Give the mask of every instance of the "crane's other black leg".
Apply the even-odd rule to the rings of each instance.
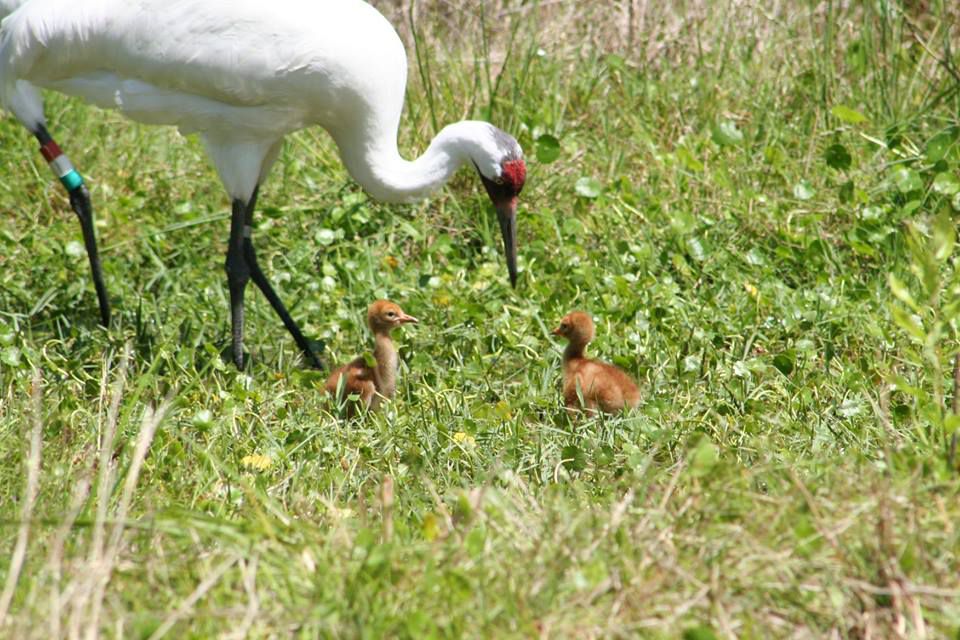
[[[233,361],[237,368],[242,370],[244,362],[243,340],[244,330],[244,294],[246,286],[250,278],[250,270],[244,255],[244,234],[247,205],[241,200],[237,199],[232,202],[232,214],[230,235],[225,266],[228,280],[231,308],[231,320],[232,352]]]
[[[297,324],[291,316],[259,266],[252,242],[253,216],[259,187],[257,187],[246,209],[244,223],[243,254],[251,278],[268,300],[275,311],[302,351],[309,365],[320,370],[322,365],[317,355]]]
[[[68,192],[71,206],[79,218],[97,295],[102,325],[109,326],[110,318],[110,306],[103,278],[94,229],[93,210],[88,189],[68,158],[60,149],[43,125],[38,125],[34,134],[41,146],[41,153]]]

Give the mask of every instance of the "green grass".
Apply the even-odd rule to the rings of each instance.
[[[956,10],[947,3],[785,3],[776,13],[717,0],[662,7],[630,2],[619,8],[456,3],[393,10],[411,54],[411,85],[399,139],[409,155],[423,149],[437,126],[462,117],[488,117],[519,137],[530,169],[519,216],[521,278],[515,291],[508,285],[494,217],[476,178],[464,169],[436,198],[410,207],[371,202],[349,179],[324,131],[293,135],[261,194],[256,243],[264,267],[309,337],[324,341],[328,365],[369,349],[363,314],[371,299],[389,296],[422,321],[402,334],[403,371],[397,399],[381,414],[339,423],[322,395],[323,374],[303,369],[294,344],[259,293],[249,287],[247,343],[253,367],[241,374],[219,357],[229,340],[224,258],[228,202],[197,141],[49,94],[50,129],[91,185],[115,324],[102,330],[76,219],[28,135],[10,116],[0,120],[0,491],[0,573],[14,591],[0,634],[6,636],[244,637],[950,637],[960,628],[960,483],[949,443],[960,422],[952,407],[960,286],[953,232],[960,207],[960,142]],[[592,353],[625,367],[642,385],[643,405],[628,416],[570,422],[559,401],[560,346],[548,331],[573,308],[588,309],[599,322]]]

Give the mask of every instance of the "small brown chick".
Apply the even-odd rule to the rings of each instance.
[[[596,409],[609,413],[621,412],[624,408],[634,408],[639,404],[640,394],[638,387],[628,375],[617,367],[598,360],[585,358],[586,345],[594,338],[595,330],[593,321],[587,313],[580,311],[574,311],[565,316],[552,334],[566,338],[569,343],[564,352],[563,360],[564,376],[563,392],[565,404],[569,410],[581,409],[580,395],[587,410],[595,413]]]
[[[376,410],[384,398],[391,399],[395,394],[397,382],[398,359],[397,352],[390,335],[391,331],[402,324],[419,322],[416,318],[408,315],[395,303],[385,300],[377,300],[369,306],[367,317],[368,326],[374,335],[374,353],[375,366],[370,366],[364,357],[360,357],[334,370],[326,381],[325,389],[340,402],[352,394],[359,396],[359,403],[347,403],[346,411],[348,418],[354,414],[360,404],[368,410]],[[340,397],[336,396],[340,388]]]

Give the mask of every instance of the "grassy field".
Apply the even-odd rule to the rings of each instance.
[[[255,288],[248,288],[248,372],[223,363],[229,316],[224,261],[229,204],[197,140],[134,123],[56,95],[47,96],[50,130],[90,183],[115,324],[101,329],[78,223],[28,134],[9,115],[0,120],[0,575],[0,637],[359,637],[946,638],[960,634],[960,488],[954,372],[960,292],[954,221],[960,213],[960,60],[949,46],[960,41],[960,14],[951,2],[777,2],[633,0],[621,3],[380,3],[407,41],[411,74],[400,145],[411,156],[446,122],[485,117],[518,136],[530,168],[518,218],[521,274],[516,290],[508,285],[495,218],[476,177],[465,169],[435,198],[414,206],[378,205],[350,181],[322,129],[292,136],[262,193],[256,241],[264,267],[329,366],[370,349],[363,313],[371,299],[389,296],[422,321],[402,331],[402,376],[397,399],[383,413],[345,424],[334,419],[320,389],[325,374],[304,369],[293,342]],[[548,331],[574,307],[591,311],[599,327],[592,353],[619,364],[640,381],[641,408],[623,417],[569,421],[559,395],[561,345]]]

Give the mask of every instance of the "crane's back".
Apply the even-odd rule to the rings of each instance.
[[[343,127],[395,128],[399,119],[406,79],[406,60],[403,46],[389,22],[376,10],[360,0],[269,0],[109,0],[81,3],[70,0],[30,0],[6,20],[0,33],[0,83],[22,80],[76,94],[103,106],[120,108],[133,118],[149,122],[175,124],[189,130],[203,130],[245,112],[262,110],[266,117],[251,119],[252,126],[274,127],[279,134],[310,124],[320,124],[333,131]]]

